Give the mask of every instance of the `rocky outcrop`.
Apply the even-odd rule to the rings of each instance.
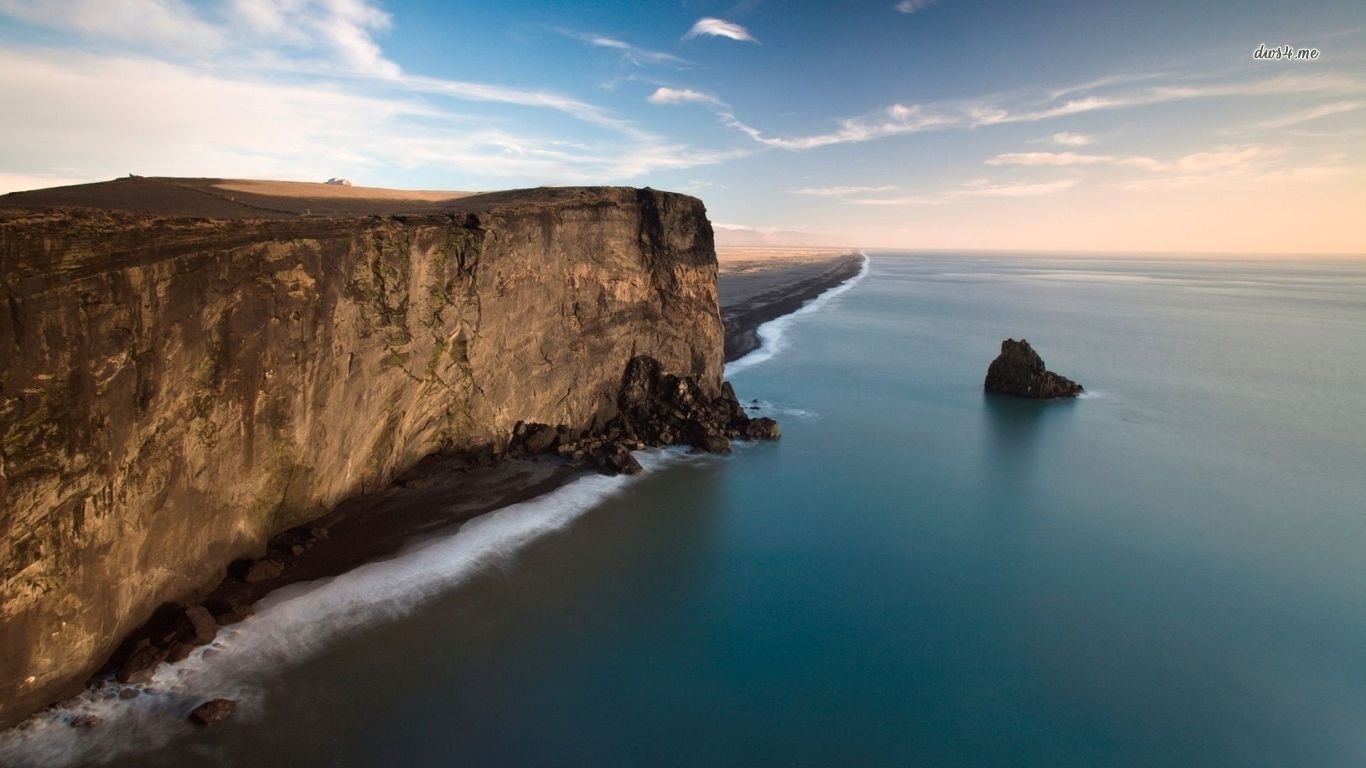
[[[0,562],[0,725],[73,691],[109,658],[118,643],[168,601],[193,607],[234,561],[262,562],[271,536],[314,519],[347,498],[382,488],[427,455],[444,452],[505,453],[519,424],[565,425],[554,445],[611,453],[616,471],[632,470],[616,448],[629,441],[686,441],[719,451],[740,427],[722,383],[722,329],[718,316],[712,231],[699,200],[650,190],[594,188],[542,190],[462,198],[458,208],[412,216],[213,220],[100,210],[15,209],[0,213]],[[183,609],[165,645],[147,643],[126,678],[141,679],[178,643],[191,647],[208,631],[203,614]],[[639,389],[667,393],[680,415],[623,395],[623,371],[643,366]],[[243,617],[243,606],[206,606],[220,624]],[[252,574],[268,580],[269,565]]]
[[[1030,399],[1050,399],[1075,397],[1085,391],[1080,384],[1047,370],[1044,362],[1026,340],[1007,339],[1002,342],[1000,355],[990,364],[984,384],[986,390]]]
[[[660,361],[648,356],[637,356],[627,364],[617,400],[617,414],[600,426],[595,425],[581,438],[574,437],[572,430],[563,425],[553,429],[545,424],[522,424],[515,428],[508,454],[513,457],[528,454],[551,452],[577,460],[593,460],[607,474],[636,474],[642,469],[629,451],[681,443],[706,453],[729,453],[731,440],[775,440],[782,434],[776,422],[769,418],[752,419],[739,403],[728,381],[723,383],[719,393],[711,394],[694,375],[682,376],[666,373]]]

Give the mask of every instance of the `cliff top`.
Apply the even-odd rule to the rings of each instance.
[[[203,178],[151,177],[131,176],[110,181],[10,193],[0,196],[0,218],[8,208],[9,214],[59,208],[85,208],[164,217],[184,217],[218,219],[292,219],[301,217],[352,218],[372,216],[437,214],[486,210],[494,207],[568,202],[574,199],[603,195],[607,188],[579,187],[542,188],[482,193],[450,191],[404,190],[319,183]]]

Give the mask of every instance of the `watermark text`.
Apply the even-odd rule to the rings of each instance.
[[[1321,52],[1316,48],[1300,48],[1289,45],[1285,45],[1270,47],[1263,43],[1253,51],[1253,60],[1307,61],[1314,61],[1320,58]]]

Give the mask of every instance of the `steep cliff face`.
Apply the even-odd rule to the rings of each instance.
[[[614,415],[623,372],[633,356],[650,355],[669,372],[693,375],[711,395],[721,390],[722,332],[717,309],[712,231],[699,200],[647,190],[596,188],[485,196],[443,213],[417,216],[210,220],[84,210],[0,212],[0,264],[5,304],[0,319],[0,725],[70,692],[105,660],[121,638],[164,601],[182,598],[212,583],[235,558],[258,554],[273,532],[312,519],[347,497],[376,490],[429,453],[506,444],[519,420],[585,429]]]

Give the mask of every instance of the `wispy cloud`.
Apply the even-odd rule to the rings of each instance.
[[[984,161],[989,165],[1055,166],[1089,165],[1094,164],[1112,162],[1114,158],[1104,155],[1089,155],[1070,152],[1027,152],[999,154]]]
[[[385,77],[397,77],[401,73],[398,65],[385,57],[375,36],[389,30],[392,24],[391,16],[367,0],[293,0],[287,3],[276,0],[232,0],[231,5],[239,22],[243,22],[256,33],[301,49],[321,48],[345,66],[358,72]],[[152,0],[156,2],[178,2],[178,0]]]
[[[712,17],[705,17],[698,20],[682,39],[687,40],[700,36],[715,36],[743,42],[759,42],[746,28],[736,23]]]
[[[646,99],[651,103],[659,105],[672,105],[694,103],[725,107],[725,104],[718,99],[708,94],[690,89],[680,89],[660,86]]]
[[[693,193],[698,193],[707,189],[726,189],[727,185],[705,180],[693,180],[677,187],[678,191]]]
[[[1173,164],[1175,169],[1183,172],[1205,173],[1243,166],[1266,158],[1270,153],[1267,149],[1259,146],[1248,146],[1237,148],[1228,148],[1212,151],[1189,154],[1179,159]]]
[[[0,132],[8,137],[0,153],[8,184],[108,177],[128,173],[251,175],[301,179],[405,173],[419,169],[453,174],[462,187],[473,178],[549,183],[598,182],[724,162],[746,155],[753,149],[705,149],[666,139],[605,108],[550,90],[446,79],[407,72],[386,57],[377,39],[391,20],[370,0],[230,0],[210,12],[179,0],[0,0],[0,15],[61,31],[70,42],[0,51],[0,117]],[[501,104],[557,112],[585,124],[572,141],[542,120],[514,128]]]
[[[895,191],[899,188],[890,184],[880,186],[837,186],[810,188],[803,188],[790,190],[791,194],[827,197],[847,197],[855,195]]]
[[[1061,193],[1074,187],[1080,182],[1080,178],[1071,177],[1045,182],[994,182],[984,179],[977,179],[936,193],[887,196],[865,196],[853,193],[841,195],[846,203],[861,206],[884,207],[939,206],[974,198],[1020,198],[1037,197]],[[869,187],[865,188],[850,187],[841,189],[864,189],[869,193],[886,188]]]
[[[636,66],[659,65],[668,65],[680,68],[691,66],[691,62],[678,56],[671,54],[639,47],[615,38],[600,34],[579,32],[561,28],[556,31],[568,37],[582,41],[594,47],[606,49],[617,52],[623,60]]]
[[[445,96],[468,101],[510,104],[549,109],[562,112],[582,121],[638,138],[648,138],[649,134],[638,129],[630,122],[594,105],[555,92],[411,75],[391,80],[392,87],[410,91]]]
[[[1336,101],[1304,110],[1291,113],[1278,118],[1258,123],[1256,127],[1271,130],[1295,126],[1325,117],[1354,111],[1366,106],[1366,102],[1360,101]]]
[[[1316,94],[1366,94],[1366,84],[1361,79],[1326,71],[1326,73],[1285,75],[1242,82],[1209,82],[1192,84],[1147,86],[1104,94],[1095,93],[1065,100],[1023,92],[987,98],[910,105],[897,103],[865,115],[840,119],[835,130],[800,136],[781,137],[769,135],[728,111],[718,111],[718,117],[726,125],[767,146],[798,151],[840,144],[860,143],[883,138],[933,130],[970,129],[1004,124],[1031,123],[1093,112],[1132,109],[1182,101]],[[1083,134],[1058,133],[1054,140],[1069,146],[1080,146]],[[1101,87],[1098,80],[1085,86],[1089,90]],[[1064,89],[1053,93],[1071,94],[1072,90]]]
[[[1185,174],[1211,173],[1263,162],[1280,155],[1280,151],[1258,145],[1245,145],[1230,147],[1220,147],[1212,150],[1187,154],[1174,160],[1164,161],[1144,156],[1126,156],[1083,154],[1068,152],[1031,152],[998,154],[984,161],[986,165],[1055,166],[1112,165],[1130,167],[1151,172],[1177,172]]]
[[[1306,160],[1291,158],[1284,148],[1249,145],[1240,147],[1226,147],[1204,152],[1191,153],[1170,161],[1161,161],[1148,158],[1120,158],[1117,162],[1155,172],[1160,175],[1123,182],[1119,186],[1124,189],[1140,191],[1171,190],[1219,185],[1224,187],[1262,190],[1288,183],[1311,183],[1363,173],[1363,168],[1350,166],[1341,154]]]
[[[913,14],[925,9],[935,4],[936,0],[901,0],[893,7],[899,12],[905,14]]]
[[[965,185],[963,189],[952,191],[946,194],[958,196],[1017,197],[1033,197],[1053,194],[1070,189],[1079,183],[1079,178],[1067,178],[1049,182],[1027,183],[995,183],[984,180],[975,181]]]
[[[755,141],[767,146],[790,150],[807,150],[832,145],[865,142],[890,136],[913,133],[938,128],[950,127],[954,121],[950,116],[930,113],[917,106],[908,107],[900,104],[895,104],[871,116],[841,120],[837,130],[826,133],[792,138],[770,137],[741,121],[728,111],[719,113],[723,123],[740,131]]]
[[[1053,134],[1051,138],[1054,143],[1063,146],[1075,147],[1091,145],[1095,142],[1095,138],[1087,134],[1072,132],[1059,132]]]
[[[948,201],[945,195],[905,195],[903,196],[863,198],[852,198],[845,201],[853,205],[876,207],[929,206],[942,205]]]
[[[224,30],[201,19],[195,10],[180,0],[0,0],[0,13],[31,24],[129,43],[188,53],[212,52],[221,49],[229,40]]]

